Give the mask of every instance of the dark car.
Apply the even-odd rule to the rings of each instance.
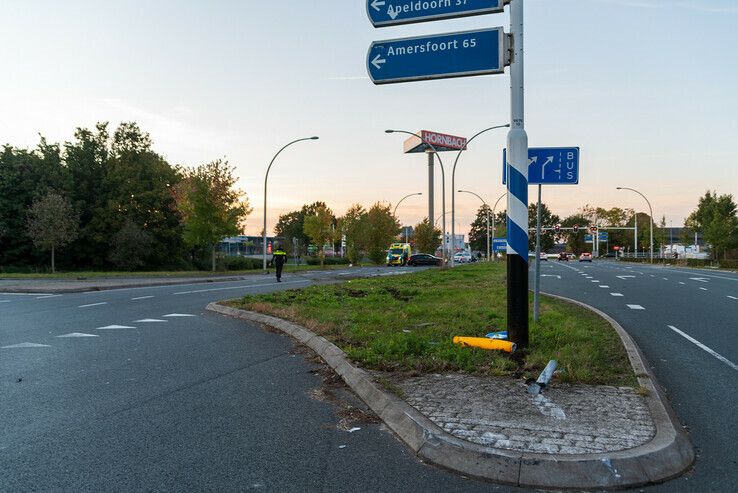
[[[567,253],[565,252],[561,252],[558,256],[558,261],[568,261],[569,259],[569,257]]]
[[[407,262],[407,265],[412,266],[433,265],[437,266],[441,266],[443,262],[441,258],[428,254],[423,253],[419,253],[410,256]]]

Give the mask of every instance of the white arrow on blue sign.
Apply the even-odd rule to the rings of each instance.
[[[367,58],[367,67],[370,78],[376,84],[382,84],[457,77],[504,73],[505,63],[505,35],[502,27],[495,28],[391,40],[376,41],[370,46]]]
[[[529,160],[528,181],[529,185],[577,185],[579,181],[579,161],[580,149],[576,147],[562,147],[558,148],[529,148]],[[503,149],[503,184],[506,184],[506,149]]]
[[[503,12],[504,8],[504,0],[366,0],[368,16],[374,27],[381,27],[463,17]]]

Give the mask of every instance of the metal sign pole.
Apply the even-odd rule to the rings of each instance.
[[[511,128],[508,134],[507,145],[509,162],[507,180],[508,200],[507,213],[508,217],[507,226],[508,245],[507,250],[507,315],[509,340],[517,344],[519,348],[527,347],[529,338],[528,300],[528,139],[524,127],[524,10],[523,0],[512,0],[510,13],[513,56],[510,72],[511,86]]]
[[[536,249],[535,268],[534,291],[534,321],[538,322],[540,317],[539,303],[540,299],[540,280],[541,276],[540,267],[541,243],[542,211],[541,212],[542,194],[542,185],[538,184],[537,216],[536,231]]]

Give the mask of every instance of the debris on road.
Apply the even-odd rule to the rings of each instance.
[[[549,362],[537,380],[529,385],[527,391],[532,395],[538,394],[546,387],[553,376],[558,364],[556,360],[550,360]]]
[[[471,337],[455,336],[452,343],[460,345],[463,347],[475,347],[487,350],[501,350],[512,354],[517,348],[516,344],[506,340],[475,337]]]

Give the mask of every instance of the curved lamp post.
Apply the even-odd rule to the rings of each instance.
[[[650,218],[650,262],[653,263],[653,248],[654,244],[653,237],[653,213],[651,205],[646,196],[637,190],[632,188],[622,187],[617,187],[617,190],[628,190],[636,193],[642,197],[646,202],[649,208]],[[635,214],[635,223],[637,228],[637,211]],[[635,244],[636,252],[636,258],[637,256],[637,238],[636,241],[636,246]]]
[[[299,142],[310,140],[317,140],[320,138],[314,135],[313,137],[303,138],[295,140],[287,144],[276,153],[272,159],[266,171],[264,185],[264,207],[263,230],[263,270],[266,271],[267,267],[267,187],[269,172],[277,157],[288,147]]]
[[[491,260],[490,259],[491,248],[490,237],[490,209],[488,205],[484,199],[479,195],[474,192],[466,190],[458,190],[459,193],[467,193],[475,196],[481,200],[483,204],[487,207],[486,214],[487,239],[487,261]],[[452,210],[453,213],[453,207]]]
[[[415,193],[409,194],[404,197],[398,201],[398,202],[394,208],[393,213],[393,217],[396,217],[396,213],[397,209],[402,202],[406,199],[413,196],[422,196],[422,192],[418,192],[420,193]],[[408,242],[408,238],[407,231],[406,229],[405,239],[406,237],[406,243]]]
[[[451,261],[451,266],[454,267],[453,255],[455,252],[455,172],[460,157],[464,149],[458,151],[452,170],[452,181],[451,185],[452,191],[451,204],[452,217],[451,248],[452,252]],[[467,140],[467,145],[479,136],[489,131],[496,129],[510,127],[510,123],[507,124],[490,127],[479,132]]]
[[[442,228],[443,232],[442,241],[442,256],[445,261],[446,257],[446,246],[445,241],[446,237],[445,198],[445,172],[441,156],[433,145],[425,140],[419,135],[413,132],[389,129],[384,132],[389,134],[394,133],[401,133],[414,136],[430,147],[435,156],[437,157],[441,168],[442,178],[442,207],[443,215]],[[433,218],[429,218],[430,221]],[[445,262],[443,264],[445,267]]]

